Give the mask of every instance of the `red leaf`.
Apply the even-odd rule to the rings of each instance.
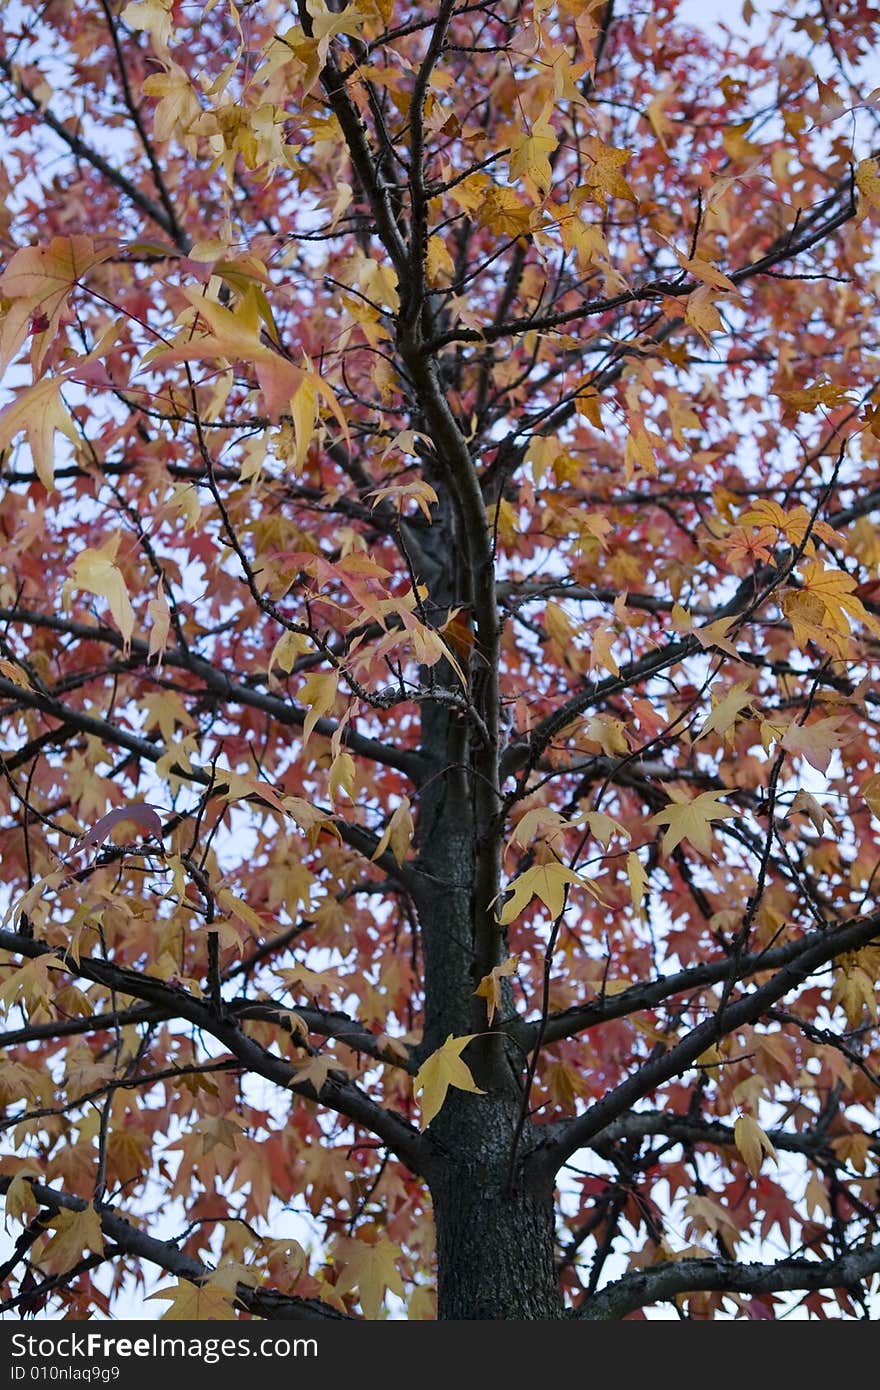
[[[155,808],[146,803],[127,803],[113,809],[102,817],[86,832],[76,842],[77,847],[102,844],[117,825],[127,820],[142,826],[146,833],[161,841],[163,834],[162,822]]]

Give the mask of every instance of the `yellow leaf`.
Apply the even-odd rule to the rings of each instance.
[[[681,267],[685,272],[709,287],[736,293],[737,287],[733,281],[710,262],[700,257],[689,258],[679,254],[678,259]]]
[[[79,438],[61,395],[61,380],[47,376],[33,385],[21,389],[16,398],[0,412],[0,450],[5,449],[18,433],[25,433],[37,476],[49,492],[54,490],[55,435],[58,430],[74,443],[79,443]]]
[[[148,1299],[160,1299],[171,1303],[160,1320],[201,1321],[224,1320],[237,1320],[229,1293],[209,1282],[199,1285],[179,1280],[175,1285],[167,1287],[147,1296]]]
[[[577,632],[576,628],[561,606],[551,600],[545,607],[544,624],[551,638],[566,652]]]
[[[636,202],[636,196],[621,172],[630,157],[631,151],[604,144],[598,137],[588,136],[585,142],[585,151],[590,162],[586,168],[584,176],[584,187],[604,209],[609,197],[613,196]]]
[[[784,404],[786,416],[815,412],[820,407],[830,409],[851,402],[853,398],[847,388],[824,380],[802,389],[782,390],[776,392]]]
[[[736,1121],[734,1127],[734,1141],[750,1173],[758,1177],[765,1155],[775,1162],[777,1158],[775,1148],[763,1130],[754,1118],[748,1115],[742,1115]]]
[[[436,284],[441,275],[454,276],[455,270],[454,262],[442,238],[435,233],[428,239],[426,262],[426,273],[429,283]]]
[[[743,123],[729,127],[724,131],[722,138],[725,150],[733,162],[745,162],[752,161],[762,154],[762,147],[748,140],[745,134],[752,122],[748,120]]]
[[[172,26],[172,14],[173,0],[132,0],[121,14],[122,21],[132,29],[144,31],[149,34],[154,51],[161,57],[167,55]]]
[[[150,632],[148,660],[158,657],[158,665],[162,665],[162,656],[166,648],[171,619],[171,612],[165,593],[160,589],[159,594],[148,602],[147,609],[152,624]]]
[[[27,1225],[32,1217],[39,1209],[39,1204],[34,1196],[31,1183],[23,1174],[18,1174],[12,1180],[7,1190],[5,1204],[5,1222],[7,1226],[10,1219],[16,1220],[22,1225]]]
[[[544,193],[549,189],[552,179],[552,169],[548,156],[556,149],[558,139],[548,119],[550,108],[545,107],[539,118],[533,123],[531,129],[511,139],[509,162],[510,179],[525,177]]]
[[[79,1263],[85,1251],[102,1255],[104,1246],[100,1216],[94,1206],[90,1205],[81,1211],[60,1210],[51,1217],[47,1223],[54,1233],[39,1250],[36,1260],[42,1270],[49,1274],[64,1274]]]
[[[501,979],[515,975],[518,962],[518,956],[511,956],[502,963],[496,966],[483,978],[475,991],[475,995],[486,999],[488,1023],[491,1027],[495,1014],[501,1006]]]
[[[174,136],[186,137],[191,127],[203,112],[195,90],[184,70],[174,64],[166,71],[152,74],[145,79],[142,85],[143,94],[159,99],[153,115],[153,135],[158,142],[166,142]],[[203,249],[201,259],[214,259],[204,255]]]
[[[637,854],[633,851],[627,854],[626,864],[632,902],[634,908],[641,913],[648,880],[648,875]]]
[[[626,739],[624,726],[621,720],[605,715],[598,715],[589,719],[583,727],[583,735],[586,739],[597,742],[606,756],[611,757],[629,752],[629,745]]]
[[[711,334],[724,330],[724,323],[716,306],[711,290],[708,286],[704,286],[689,295],[685,301],[685,320],[698,334],[707,346],[711,346]]]
[[[310,708],[303,725],[303,749],[304,749],[319,719],[326,716],[332,708],[336,696],[338,685],[337,674],[332,673],[314,673],[307,678],[298,692],[298,697],[301,703]]]
[[[129,598],[124,578],[115,561],[122,533],[116,532],[100,549],[89,548],[79,553],[70,568],[70,578],[74,586],[95,594],[106,599],[113,617],[124,639],[124,653],[128,654],[134,627],[134,614]]]
[[[805,650],[811,640],[832,654],[843,658],[848,654],[851,630],[858,624],[876,636],[880,636],[880,624],[866,610],[854,591],[857,583],[852,576],[836,568],[826,568],[818,557],[805,560],[801,577],[801,588],[785,593],[782,600],[783,612],[791,623],[796,643]]]
[[[730,807],[719,804],[720,798],[727,793],[710,791],[700,794],[691,801],[673,801],[649,819],[655,823],[668,826],[662,838],[662,850],[668,856],[681,841],[687,840],[700,852],[708,855],[711,851],[711,826],[713,822],[736,817],[739,813]]]
[[[583,824],[587,826],[595,839],[606,849],[615,833],[625,840],[631,839],[630,834],[620,822],[602,812],[589,812],[575,818],[574,824]]]
[[[411,813],[411,803],[405,795],[390,817],[375,851],[370,860],[374,863],[389,846],[399,866],[403,863],[412,840],[414,832],[414,825]]]
[[[732,728],[743,710],[751,708],[751,698],[749,694],[749,681],[737,684],[714,705],[712,712],[700,730],[695,741],[699,740],[714,732],[725,734]]]
[[[421,1108],[421,1128],[425,1129],[441,1110],[450,1087],[480,1095],[485,1094],[474,1082],[471,1072],[460,1056],[463,1050],[476,1035],[472,1034],[456,1038],[450,1034],[444,1044],[427,1058],[418,1071],[414,1079],[415,1094],[422,1093]]]
[[[293,421],[295,444],[293,459],[294,470],[298,475],[302,471],[314,431],[317,417],[317,394],[316,383],[314,377],[304,376],[290,400],[290,410]]]
[[[378,1318],[387,1290],[403,1298],[404,1290],[397,1264],[402,1255],[401,1248],[385,1237],[381,1237],[373,1244],[359,1238],[337,1237],[333,1249],[334,1263],[341,1265],[341,1272],[335,1286],[337,1293],[344,1295],[357,1290],[364,1316],[371,1321]]]
[[[15,663],[5,659],[0,659],[0,673],[7,679],[20,688],[25,689],[31,689],[32,687],[29,679],[24,671]]]
[[[268,683],[270,690],[277,690],[281,684],[274,672],[277,667],[285,675],[290,674],[298,657],[307,653],[310,648],[309,639],[303,634],[286,630],[275,645],[271,654],[268,665]]]
[[[306,1062],[296,1067],[291,1083],[298,1086],[308,1083],[313,1089],[317,1098],[320,1094],[330,1073],[345,1072],[338,1060],[331,1055],[321,1056],[315,1055]]]
[[[500,925],[507,925],[515,919],[536,896],[544,903],[553,919],[559,917],[565,906],[565,885],[577,885],[587,887],[594,896],[599,897],[591,882],[558,861],[533,866],[511,881],[505,892],[509,894],[496,918]]]
[[[349,752],[342,750],[334,758],[330,768],[328,786],[328,795],[331,805],[335,803],[338,792],[342,790],[352,803],[355,798],[355,761]]]
[[[861,197],[872,207],[880,210],[880,165],[876,159],[867,158],[860,161],[856,168],[856,183]]]
[[[526,812],[518,821],[509,838],[509,842],[522,848],[526,848],[536,839],[544,841],[553,847],[561,841],[563,831],[572,827],[573,823],[562,816],[559,812],[545,806],[537,806]]]

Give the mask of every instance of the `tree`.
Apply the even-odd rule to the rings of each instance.
[[[159,1283],[156,1317],[435,1317],[448,1319],[623,1318],[670,1301],[684,1318],[768,1317],[800,1300],[810,1316],[861,1316],[880,1266],[877,1118],[880,818],[877,335],[878,103],[861,78],[880,20],[866,0],[799,0],[777,12],[747,4],[736,32],[700,32],[678,16],[676,0],[483,0],[215,1],[17,0],[7,10],[0,62],[4,101],[0,569],[3,1136],[0,1182],[11,1239],[1,1274],[4,1309],[81,1319]]]

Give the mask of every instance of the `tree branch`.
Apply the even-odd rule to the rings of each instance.
[[[319,1102],[375,1134],[415,1173],[421,1172],[427,1155],[426,1140],[403,1116],[376,1103],[352,1082],[329,1075],[318,1092],[311,1081],[302,1082],[297,1079],[297,1067],[265,1049],[242,1031],[233,1015],[225,1012],[219,1019],[209,1004],[196,999],[182,988],[112,963],[89,957],[77,957],[63,949],[0,929],[0,948],[33,959],[49,954],[61,961],[70,973],[164,1009],[168,1017],[185,1020],[215,1038],[246,1068],[287,1090],[314,1098],[316,1094]]]
[[[686,1259],[659,1264],[650,1268],[629,1273],[586,1300],[570,1314],[573,1318],[587,1320],[615,1320],[644,1306],[674,1298],[679,1294],[698,1291],[722,1291],[750,1295],[799,1290],[807,1291],[850,1287],[880,1271],[880,1246],[865,1246],[834,1261],[818,1261],[799,1258],[765,1264],[732,1262],[721,1259]]]
[[[114,1242],[117,1252],[146,1260],[178,1278],[200,1285],[208,1281],[212,1273],[209,1267],[181,1252],[175,1242],[159,1240],[132,1226],[107,1204],[98,1204],[97,1209],[104,1235]],[[347,1315],[317,1299],[305,1299],[239,1283],[235,1291],[236,1304],[253,1315],[272,1320],[334,1320],[347,1319]],[[44,1208],[54,1213],[60,1210],[79,1212],[86,1210],[90,1204],[82,1199],[56,1190],[38,1182],[31,1182],[34,1196]],[[0,1193],[5,1195],[13,1179],[4,1175],[0,1180]]]
[[[658,1053],[587,1109],[582,1115],[546,1126],[528,1163],[549,1178],[570,1156],[657,1087],[689,1069],[700,1055],[726,1035],[761,1018],[769,1007],[805,981],[817,968],[845,952],[858,949],[880,936],[880,915],[879,911],[862,918],[856,918],[832,930],[816,932],[806,939],[801,950],[766,981],[751,992],[720,1008],[669,1049]]]

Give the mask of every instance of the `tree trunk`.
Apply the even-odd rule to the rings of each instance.
[[[562,1318],[564,1314],[555,1268],[553,1192],[549,1184],[538,1187],[534,1181],[509,1188],[509,1170],[517,1114],[512,1104],[460,1092],[450,1094],[438,1123],[440,1134],[455,1134],[455,1153],[440,1159],[430,1182],[434,1205],[438,1268],[438,1318],[442,1320],[525,1320]]]
[[[467,717],[440,701],[422,701],[420,750],[426,770],[420,795],[417,839],[420,885],[416,892],[425,979],[423,1058],[442,1046],[448,1036],[474,1035],[463,1057],[483,1095],[451,1088],[429,1129],[435,1156],[426,1175],[434,1206],[438,1267],[438,1318],[445,1320],[525,1320],[562,1318],[563,1308],[555,1271],[555,1228],[552,1184],[545,1179],[527,1178],[522,1162],[531,1139],[528,1123],[517,1137],[523,1100],[523,1058],[500,1032],[488,1026],[485,1000],[474,993],[483,975],[508,955],[505,930],[486,931],[486,907],[480,905],[479,881],[482,875],[484,898],[497,892],[500,856],[488,833],[487,812],[477,791],[488,774],[480,771]],[[440,474],[436,480],[440,500],[432,529],[420,537],[422,560],[432,568],[431,600],[438,614],[458,607],[468,612],[468,586],[460,583],[461,557],[453,511]],[[423,685],[457,688],[458,676],[441,662],[422,673]],[[513,1011],[510,980],[502,980],[500,1018]],[[490,737],[497,735],[493,717],[488,726]]]

